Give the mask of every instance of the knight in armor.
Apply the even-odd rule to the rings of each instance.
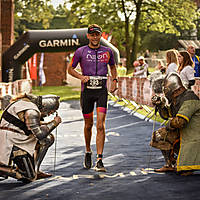
[[[38,96],[26,94],[22,96],[17,98],[8,105],[4,111],[1,117],[0,126],[0,176],[6,178],[11,177],[15,178],[24,182],[31,182],[37,179],[49,177],[53,175],[42,172],[39,169],[41,164],[46,154],[48,149],[54,142],[54,136],[50,133],[61,123],[61,119],[59,116],[55,116],[53,121],[48,122],[44,122],[43,118],[52,114],[56,112],[59,107],[59,97],[55,95],[48,95]]]
[[[165,96],[161,97],[156,95],[152,97],[152,102],[158,110],[160,115],[163,119],[168,120],[167,126],[159,129],[152,134],[152,139],[150,145],[156,148],[160,149],[165,159],[166,164],[159,169],[155,169],[156,172],[164,172],[173,171],[179,174],[184,175],[188,175],[192,174],[194,170],[199,170],[200,168],[200,105],[200,101],[198,96],[191,90],[184,87],[180,77],[177,73],[173,72],[166,76],[163,82],[163,91]]]

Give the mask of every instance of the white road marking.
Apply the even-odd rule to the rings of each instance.
[[[120,134],[116,132],[110,132],[106,133],[106,136],[120,136]]]
[[[138,121],[140,122],[136,122],[124,125],[115,127],[114,128],[106,129],[106,133],[108,131],[114,130],[118,130],[119,128],[123,128],[135,125],[140,124],[145,122],[143,121]]]
[[[130,176],[139,176],[143,175],[146,176],[146,175],[154,173],[155,174],[166,174],[164,173],[158,173],[153,171],[153,169],[148,171],[145,171],[148,169],[144,169],[142,168],[141,170],[131,171],[130,172],[125,174],[122,172],[111,175],[105,173],[93,174],[95,175],[87,174],[75,174],[70,177],[67,177],[57,176],[47,179],[49,180],[53,180],[60,179],[68,181],[81,179],[87,179],[108,178],[118,178],[116,177],[124,178]],[[144,181],[150,178],[151,177],[148,177],[144,179],[137,180],[134,182],[139,182]],[[93,167],[92,169],[94,169]]]
[[[127,117],[127,113],[126,115],[121,115],[114,117],[110,118],[106,118],[106,122],[107,121],[120,118],[125,117]]]
[[[131,176],[136,176],[137,174],[133,171],[131,171],[129,172]]]

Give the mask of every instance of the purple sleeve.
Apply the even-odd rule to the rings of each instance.
[[[110,55],[109,64],[110,66],[115,65],[115,62],[113,53],[111,49],[109,49]]]
[[[73,58],[72,59],[72,67],[75,68],[76,68],[76,67],[80,61],[80,57],[81,53],[80,55],[80,49],[77,49],[74,54]]]

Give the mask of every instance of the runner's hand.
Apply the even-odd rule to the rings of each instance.
[[[88,76],[82,76],[80,80],[81,80],[82,83],[85,83],[89,81],[90,77]]]
[[[112,81],[111,84],[110,92],[113,93],[118,89],[117,86],[117,82],[116,81]]]

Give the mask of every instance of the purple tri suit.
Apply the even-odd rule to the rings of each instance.
[[[80,63],[81,71],[82,69],[82,74],[86,76],[100,76],[107,77],[108,71],[108,63],[110,66],[115,65],[115,63],[114,58],[112,50],[108,47],[102,46],[96,49],[92,49],[87,45],[81,47],[77,49],[72,59],[72,67],[75,68],[77,67],[78,63]],[[105,87],[102,89],[86,89],[84,88],[84,84],[81,84],[81,101],[82,111],[84,115],[85,118],[89,117],[89,116],[93,111],[95,101],[97,104],[97,109],[101,112],[106,112],[107,104],[107,96],[106,79],[105,81]]]

